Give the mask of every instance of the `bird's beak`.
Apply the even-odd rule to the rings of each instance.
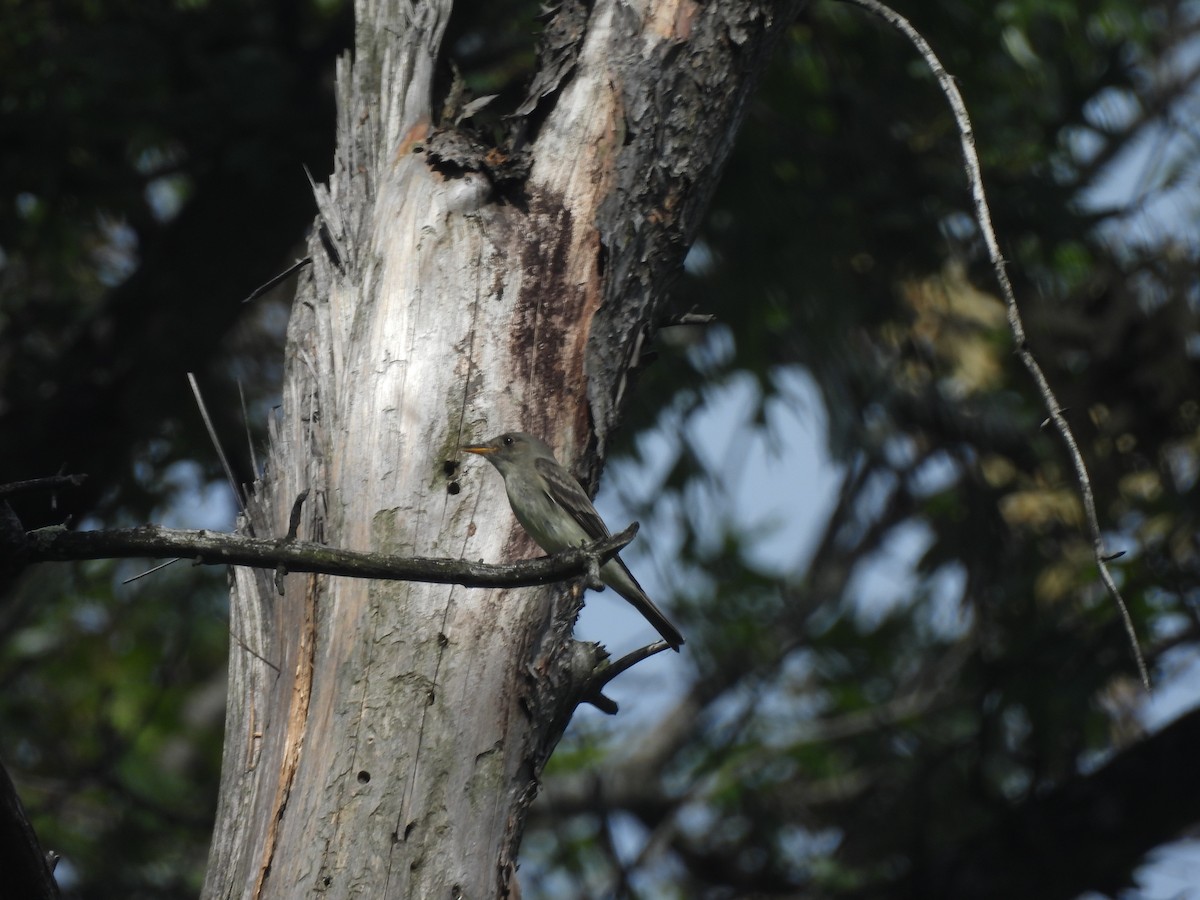
[[[491,454],[497,452],[497,448],[485,445],[479,446],[460,446],[460,450],[470,453],[481,455]]]

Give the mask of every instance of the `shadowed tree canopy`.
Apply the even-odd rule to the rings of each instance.
[[[689,642],[667,677],[641,676],[655,714],[580,715],[552,760],[521,856],[524,896],[1073,897],[1089,889],[1114,896],[1153,852],[1195,827],[1200,718],[1188,711],[1164,726],[1147,713],[1117,615],[1096,578],[1067,461],[1017,360],[973,221],[951,115],[905,41],[853,8],[824,0],[807,4],[772,63],[670,303],[720,319],[688,342],[666,328],[649,349],[625,418],[615,483],[623,508],[657,538],[631,566],[659,570],[657,602],[672,610]],[[186,526],[225,491],[184,377],[195,370],[242,481],[252,478],[239,383],[254,447],[276,398],[286,296],[240,301],[299,255],[315,210],[303,167],[322,180],[334,154],[333,61],[352,39],[346,3],[219,3],[23,5],[6,12],[0,59],[0,481],[52,474],[61,465],[90,474],[85,489],[13,503],[27,528],[60,522],[68,512],[101,526],[164,518]],[[901,9],[936,48],[970,104],[994,216],[1036,351],[1083,445],[1121,579],[1157,682],[1168,687],[1196,656],[1200,563],[1196,520],[1200,441],[1195,137],[1194,5],[1174,1],[912,3]],[[78,898],[191,896],[199,889],[216,796],[227,628],[224,579],[182,566],[122,587],[136,566],[93,563],[29,572],[0,596],[0,751],[44,844],[64,855],[59,879]],[[437,97],[499,95],[469,121],[483,141],[493,138],[525,94],[540,22],[538,4],[469,2],[456,6]],[[824,506],[809,509],[797,486],[816,476],[789,460],[802,439],[821,448]]]

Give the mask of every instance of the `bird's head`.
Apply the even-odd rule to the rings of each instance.
[[[546,444],[533,435],[519,432],[508,432],[478,445],[464,445],[460,449],[467,452],[483,456],[497,468],[503,476],[509,468],[525,460],[533,460],[541,458],[554,459],[553,453]]]

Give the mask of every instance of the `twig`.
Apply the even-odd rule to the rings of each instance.
[[[598,694],[615,678],[636,664],[666,650],[670,649],[670,645],[664,641],[658,641],[631,652],[612,664],[599,668],[588,686],[587,694]]]
[[[283,542],[291,543],[296,542],[302,513],[303,504],[309,494],[309,489],[305,488],[295,499],[290,513],[288,530]],[[277,591],[280,596],[285,595],[284,580],[288,572],[286,565],[281,562],[275,567],[274,582]]]
[[[0,500],[22,494],[47,491],[54,492],[63,488],[81,486],[88,476],[82,474],[57,475],[0,484]]]
[[[1151,687],[1150,677],[1129,610],[1108,568],[1106,551],[1096,509],[1091,479],[1077,441],[1049,384],[1041,367],[1029,349],[1022,318],[993,227],[982,179],[981,168],[975,148],[973,129],[964,102],[955,82],[921,34],[903,16],[876,0],[842,0],[877,15],[899,31],[913,44],[935,77],[952,110],[958,128],[963,156],[976,214],[996,279],[1003,295],[1010,329],[1014,337],[1019,358],[1035,383],[1051,420],[1066,446],[1074,468],[1082,499],[1093,548],[1093,554],[1102,582],[1118,606],[1143,685],[1148,692]]]
[[[132,529],[72,532],[58,526],[27,533],[25,563],[87,559],[166,557],[188,558],[201,565],[236,565],[268,569],[282,566],[291,572],[309,572],[352,577],[464,585],[468,587],[497,588],[543,585],[586,574],[590,560],[607,561],[632,540],[638,529],[636,522],[621,533],[592,544],[547,557],[506,565],[488,564],[444,558],[402,557],[345,550],[298,540],[272,540],[218,532],[173,530],[150,526]]]
[[[585,685],[580,702],[589,703],[609,715],[614,715],[619,711],[616,703],[603,694],[603,689],[615,678],[639,662],[671,648],[665,641],[658,641],[631,652],[614,663],[597,667]]]
[[[277,285],[304,266],[309,265],[312,261],[311,256],[306,256],[276,275],[252,291],[242,302],[243,304],[251,302]]]
[[[242,516],[248,518],[246,509],[236,480],[202,396],[194,373],[188,372],[187,378],[211,442],[221,464]]]
[[[293,503],[289,518],[289,523],[286,540],[291,541],[296,541],[302,513],[302,507],[309,494],[309,490],[307,488],[299,493]]]
[[[175,557],[167,561],[135,575],[125,579],[120,584],[127,585],[142,578],[156,573],[180,561],[182,557]]]
[[[243,383],[239,377],[238,385],[242,416],[247,442],[249,456],[251,467],[251,474],[252,480],[257,479],[260,471],[250,426],[245,393]]]

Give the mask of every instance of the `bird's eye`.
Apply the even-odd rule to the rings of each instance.
[[[514,441],[513,436],[505,436],[503,439],[503,443],[507,446],[513,445]]]

